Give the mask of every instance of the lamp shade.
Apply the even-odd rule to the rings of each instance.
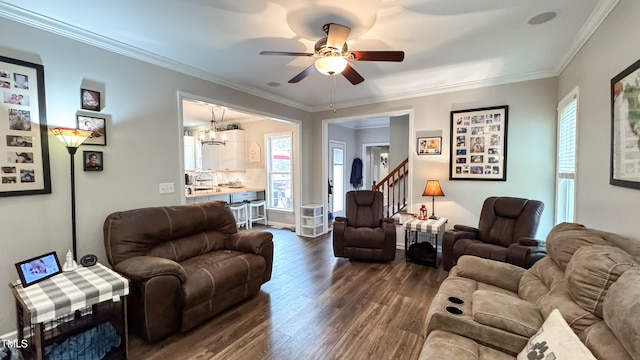
[[[422,196],[445,196],[440,186],[440,184],[438,180],[428,180],[427,182],[423,193]]]
[[[333,75],[341,73],[345,69],[347,65],[347,61],[344,57],[340,56],[327,56],[316,59],[314,64],[317,70],[321,73],[327,75]]]
[[[80,146],[85,140],[91,136],[92,131],[76,129],[62,128],[57,127],[50,130],[52,134],[56,136],[56,137],[65,147],[70,148],[76,148]]]

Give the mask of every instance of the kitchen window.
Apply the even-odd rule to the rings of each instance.
[[[268,187],[267,200],[269,209],[277,210],[292,211],[292,186],[291,182],[292,176],[292,163],[291,159],[292,151],[292,137],[291,133],[283,133],[279,134],[266,134],[267,152],[267,169]]]

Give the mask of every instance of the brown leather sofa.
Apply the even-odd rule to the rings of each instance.
[[[539,201],[512,197],[490,197],[485,200],[482,208],[478,228],[462,225],[454,225],[453,229],[445,231],[442,243],[442,249],[443,269],[449,271],[462,255],[472,255],[513,264],[524,268],[528,268],[545,255],[545,249],[538,241],[534,239],[544,207],[543,203]]]
[[[271,279],[273,256],[272,234],[268,232],[238,232],[233,214],[224,202],[208,202],[194,205],[152,207],[112,213],[105,220],[103,230],[107,259],[114,269],[131,280],[128,302],[129,323],[133,331],[149,342],[160,340],[175,332],[188,330],[235,304],[256,294],[262,284]]]
[[[335,256],[364,260],[389,261],[395,259],[396,241],[396,233],[394,220],[390,218],[383,218],[383,195],[380,191],[364,190],[346,192],[345,217],[336,217],[333,228],[333,248]]]
[[[637,315],[640,310],[640,247],[640,240],[586,227],[573,223],[562,223],[552,229],[546,239],[547,255],[527,270],[510,264],[471,256],[463,256],[441,285],[430,306],[427,315],[427,337],[420,359],[467,359],[469,353],[481,354],[473,359],[512,359],[538,332],[544,321],[554,309],[558,309],[563,318],[579,339],[597,359],[635,360],[640,358],[640,322]]]

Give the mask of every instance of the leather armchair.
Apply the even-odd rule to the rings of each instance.
[[[524,268],[528,268],[545,255],[546,251],[543,244],[534,239],[544,206],[541,201],[509,197],[489,197],[483,203],[478,228],[462,225],[454,225],[453,229],[445,231],[442,244],[443,269],[448,271],[455,265],[459,257],[463,255],[473,255],[485,258],[513,264]]]
[[[395,259],[396,237],[395,223],[393,218],[383,218],[383,195],[380,191],[364,190],[346,192],[345,217],[337,217],[334,222],[333,233],[334,256],[365,260],[390,261]]]

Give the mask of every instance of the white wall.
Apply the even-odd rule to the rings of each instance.
[[[449,218],[449,228],[455,224],[477,225],[482,203],[487,196],[512,196],[536,199],[544,202],[545,208],[538,232],[538,237],[544,238],[553,225],[556,126],[557,78],[544,79],[402,100],[339,109],[336,114],[330,111],[314,113],[313,131],[321,132],[321,119],[362,116],[413,110],[410,125],[411,132],[408,147],[410,166],[412,211],[416,211],[422,204],[429,204],[431,199],[422,198],[421,194],[427,178],[439,179],[446,197],[436,199],[436,214]],[[494,106],[509,105],[507,181],[448,181],[450,141],[450,111]],[[417,156],[415,150],[415,131],[441,130],[443,134],[443,154],[435,156]],[[313,196],[320,198],[322,189],[314,186]],[[320,161],[319,150],[313,154],[313,161]],[[320,177],[322,171],[314,168],[314,176]]]
[[[390,145],[389,170],[392,170],[408,157],[408,144],[411,138],[410,134],[409,115],[404,115],[400,116],[395,116],[390,118],[390,124],[389,128],[390,134]]]
[[[76,156],[77,231],[79,256],[91,253],[98,255],[101,262],[105,262],[102,227],[105,216],[114,211],[149,206],[179,204],[183,195],[180,186],[183,180],[180,155],[181,138],[178,103],[178,90],[250,109],[279,118],[309,121],[310,117],[308,113],[233,90],[205,81],[154,66],[0,18],[0,33],[14,35],[0,37],[0,55],[44,65],[48,125],[53,126],[75,127],[75,115],[80,106],[79,92],[84,80],[104,85],[105,90],[101,97],[105,107],[100,114],[108,117],[107,128],[108,142],[106,147],[95,146],[83,148],[104,151],[104,172],[82,172],[80,156]],[[4,250],[0,254],[0,283],[7,284],[17,278],[13,263],[50,251],[56,251],[62,259],[71,245],[70,189],[69,156],[66,150],[54,137],[49,136],[52,194],[0,198],[0,225]],[[0,335],[15,330],[14,304],[10,290],[6,286],[0,293]],[[158,195],[159,182],[175,182],[177,192],[173,194]],[[303,174],[303,181],[310,181],[308,172]]]
[[[576,199],[576,221],[585,225],[634,237],[639,237],[636,221],[640,208],[640,191],[638,190],[609,185],[611,127],[610,80],[640,58],[638,43],[640,36],[640,27],[637,22],[640,15],[640,2],[636,0],[621,0],[559,77],[558,101],[577,86],[579,87],[578,130],[577,156]]]

